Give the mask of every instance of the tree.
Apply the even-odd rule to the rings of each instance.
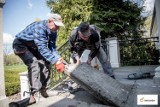
[[[152,61],[156,59],[151,57],[155,55],[149,53],[148,50],[152,50],[154,53],[154,46],[153,44],[145,45],[145,43],[150,41],[148,41],[142,40],[140,44],[139,42],[141,41],[128,41],[129,40],[139,39],[142,38],[144,31],[145,33],[144,26],[144,22],[146,18],[140,14],[143,12],[143,7],[138,5],[136,2],[133,2],[129,0],[82,0],[48,0],[47,3],[51,10],[51,12],[55,12],[61,14],[63,18],[64,24],[65,22],[65,27],[60,30],[58,42],[60,45],[65,42],[68,38],[71,30],[75,27],[82,21],[88,21],[89,23],[97,25],[102,31],[101,32],[101,37],[105,39],[105,38],[112,37],[117,37],[119,41],[120,40],[127,41],[126,46],[121,46],[121,58],[126,61],[130,62],[129,58],[133,63],[137,64],[137,61],[144,61],[144,63],[139,63],[142,64],[147,64],[146,61],[149,57]],[[135,53],[136,51],[141,53]],[[133,48],[130,46],[132,44]],[[133,59],[135,59],[135,61],[132,60]],[[143,51],[146,50],[145,52]]]
[[[4,56],[4,65],[10,65],[17,64],[21,64],[22,62],[22,61],[19,57],[14,54],[13,55],[13,50],[11,46],[11,44],[4,44],[3,54]]]
[[[141,12],[143,11],[143,7],[139,7],[137,3],[134,3],[130,1],[126,1],[124,2],[121,0],[113,0],[115,1],[107,0],[95,0],[94,3],[94,8],[91,17],[91,23],[93,23],[100,27],[103,31],[102,37],[104,38],[111,37],[116,37],[120,40],[124,40],[136,38],[140,38],[143,34],[144,33],[143,29],[142,29],[144,25],[145,17],[141,16]]]
[[[92,24],[94,24],[101,28],[103,33],[102,36],[103,38],[112,37],[117,37],[122,40],[130,38],[140,38],[144,32],[142,29],[144,25],[145,17],[141,16],[141,12],[143,11],[143,7],[139,7],[138,4],[130,1],[116,0],[85,0],[81,1],[73,0],[49,0],[47,3],[49,7],[50,7],[52,12],[60,13],[62,15],[64,23],[65,23],[65,28],[61,30],[60,34],[61,33],[63,34],[63,38],[68,38],[69,33],[73,27],[77,26],[81,21],[87,21]]]
[[[8,57],[11,52],[12,52],[12,48],[10,44],[4,44],[3,54],[4,56],[4,64],[8,63],[7,62]]]
[[[59,13],[62,16],[64,24],[65,24],[65,25],[64,29],[62,26],[59,32],[58,40],[57,40],[59,45],[60,44],[61,44],[65,42],[68,38],[72,29],[78,25],[79,25],[81,21],[87,21],[92,11],[92,6],[93,0],[48,0],[48,2],[47,3],[51,10],[51,12]]]

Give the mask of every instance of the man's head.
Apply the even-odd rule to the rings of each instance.
[[[79,35],[82,39],[87,41],[91,34],[89,24],[85,22],[82,22],[78,27],[78,31]]]
[[[60,26],[64,26],[64,24],[63,24],[61,16],[58,14],[50,14],[48,18],[48,26],[51,30],[52,31],[54,32],[58,30]]]

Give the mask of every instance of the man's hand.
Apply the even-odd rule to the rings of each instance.
[[[87,63],[87,64],[91,65],[91,62],[88,58]]]
[[[65,66],[63,62],[64,62],[63,58],[62,58],[58,59],[58,60],[55,64],[56,68],[60,73],[64,72]]]
[[[80,64],[80,60],[79,56],[76,56],[75,59],[76,59],[76,63],[77,65]]]

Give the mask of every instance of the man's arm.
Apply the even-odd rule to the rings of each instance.
[[[72,59],[73,57],[77,60],[77,64],[81,63],[80,62],[80,59],[78,53],[77,54],[77,49],[74,44],[75,44],[77,37],[77,29],[73,29],[70,35],[69,42],[69,47],[71,54]]]
[[[72,54],[72,52],[77,52],[77,50],[75,46],[74,45],[76,41],[75,42],[77,34],[77,29],[73,29],[71,32],[69,40],[69,48]]]
[[[88,61],[89,59],[90,61],[96,56],[98,51],[99,51],[100,45],[100,39],[98,33],[95,31],[93,31],[93,38],[91,39],[93,42],[93,49],[91,49],[91,51],[88,57]]]
[[[57,52],[54,52],[54,55],[48,47],[48,39],[46,35],[44,30],[41,28],[37,28],[36,30],[35,28],[34,34],[35,38],[34,41],[36,45],[37,46],[40,53],[45,59],[53,64],[57,61],[58,61],[58,60],[60,57]]]

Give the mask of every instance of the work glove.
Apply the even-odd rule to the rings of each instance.
[[[65,60],[63,58],[59,58],[57,62],[55,64],[56,69],[61,73],[64,72],[65,66],[65,64],[67,64]]]

